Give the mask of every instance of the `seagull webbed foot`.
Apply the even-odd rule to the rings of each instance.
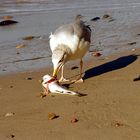
[[[70,82],[70,80],[68,79],[63,78],[65,77],[61,77],[59,80],[59,82],[62,82],[60,83],[65,82]]]
[[[74,83],[83,83],[84,81],[81,77],[80,79],[74,80],[71,81]]]

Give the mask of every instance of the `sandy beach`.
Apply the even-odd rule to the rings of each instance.
[[[140,28],[139,18],[140,16],[139,3],[121,3],[119,0],[118,3],[99,3],[95,1],[94,6],[92,1],[88,0],[89,3],[80,3],[80,5],[78,0],[72,8],[71,0],[68,4],[62,1],[59,4],[54,1],[50,4],[48,0],[48,8],[45,12],[42,6],[38,7],[43,11],[35,11],[35,9],[19,12],[7,12],[0,15],[0,20],[3,20],[3,16],[11,15],[13,20],[20,21],[15,25],[4,27],[0,27],[0,113],[0,140],[81,140],[140,140],[140,51]],[[80,13],[84,15],[84,20],[91,26],[92,30],[91,46],[89,51],[84,58],[84,74],[83,72],[84,83],[76,84],[67,84],[68,90],[77,91],[85,95],[81,97],[76,96],[53,94],[42,97],[41,94],[43,92],[41,84],[42,76],[46,74],[52,74],[53,67],[51,61],[51,53],[49,47],[49,39],[50,32],[54,31],[59,26],[65,23],[68,23],[73,20],[74,16]],[[67,78],[75,79],[79,72],[79,63],[76,61],[67,64],[65,68],[65,74]],[[53,112],[57,117],[51,120],[47,117]],[[30,37],[31,39],[25,39],[25,37]],[[27,5],[21,6],[24,9]],[[94,19],[95,17],[98,21]]]
[[[97,60],[94,58],[85,64],[85,82],[81,84],[74,84],[70,85],[69,89],[83,93],[88,95],[81,97],[74,96],[52,95],[54,96],[49,95],[43,98],[39,97],[39,96],[42,91],[41,85],[39,81],[44,74],[49,73],[51,74],[51,70],[46,69],[33,72],[26,72],[14,75],[4,76],[0,78],[0,104],[1,108],[0,115],[0,140],[11,139],[18,139],[22,140],[29,139],[40,140],[38,139],[55,140],[73,140],[83,140],[87,139],[104,140],[140,140],[140,111],[139,107],[140,93],[139,95],[140,87],[140,81],[132,81],[139,76],[140,62],[139,54],[140,56],[140,51],[136,51],[134,52],[126,52],[114,56],[110,56],[107,60]],[[71,77],[79,70],[70,70],[71,66],[67,67],[65,72]],[[56,113],[59,117],[53,120],[48,120],[48,113]],[[72,118],[77,118],[79,122],[71,123]],[[14,113],[11,115],[7,116],[6,113]]]

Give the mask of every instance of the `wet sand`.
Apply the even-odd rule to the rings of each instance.
[[[2,21],[4,16],[12,16],[12,20],[18,21],[18,23],[14,25],[8,26],[0,26],[0,75],[18,72],[25,71],[31,71],[40,68],[44,68],[48,66],[52,67],[51,60],[51,52],[49,48],[49,36],[51,32],[52,32],[61,25],[66,24],[73,21],[74,17],[78,14],[82,14],[84,16],[83,20],[91,26],[92,32],[91,44],[90,51],[97,50],[101,52],[104,57],[113,53],[120,52],[124,50],[127,50],[139,48],[140,44],[139,40],[140,38],[140,26],[139,22],[140,12],[140,5],[137,0],[133,3],[129,1],[127,3],[118,1],[113,3],[109,1],[107,2],[102,1],[100,2],[90,0],[86,1],[76,1],[74,5],[72,0],[63,2],[63,0],[58,1],[60,2],[53,1],[55,2],[49,1],[47,2],[43,0],[39,2],[36,0],[32,0],[31,3],[27,1],[21,1],[21,3],[17,4],[9,0],[1,5],[1,10],[0,21]],[[33,36],[34,38],[30,40],[24,40],[23,38],[28,36]],[[101,18],[97,21],[91,20],[97,17]],[[110,16],[107,18],[103,18],[105,14]],[[22,45],[25,47],[17,48],[18,45]],[[89,54],[88,56],[84,59],[89,59]]]
[[[108,59],[94,58],[89,61],[85,64],[85,70],[84,83],[80,84],[74,84],[70,85],[69,89],[83,93],[88,95],[81,97],[74,96],[52,95],[54,96],[49,95],[43,98],[38,97],[42,91],[41,85],[39,81],[43,75],[47,73],[51,74],[52,69],[43,69],[38,71],[21,73],[13,75],[1,76],[0,81],[0,105],[1,109],[0,114],[0,139],[4,140],[9,139],[18,139],[23,140],[28,139],[32,139],[36,140],[40,139],[53,140],[86,140],[84,139],[93,140],[91,139],[100,140],[140,140],[140,101],[140,93],[139,95],[140,87],[140,81],[133,81],[133,79],[139,77],[140,73],[139,71],[140,67],[140,49],[135,51],[129,51],[108,57]],[[71,70],[71,67],[76,65],[68,65],[66,68],[65,73],[69,78],[75,76],[78,72],[79,69]],[[54,113],[60,117],[53,120],[48,119],[48,113]],[[77,118],[79,122],[71,123],[72,118]],[[5,117],[6,114],[11,112],[15,114]]]

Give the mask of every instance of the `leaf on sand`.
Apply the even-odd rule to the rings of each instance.
[[[106,19],[111,18],[111,16],[107,14],[106,14],[104,15],[103,15],[102,19]]]
[[[58,118],[59,116],[54,113],[49,113],[48,115],[48,119],[51,120]]]
[[[5,20],[8,20],[13,18],[13,16],[8,15],[1,17]]]
[[[25,46],[25,44],[18,44],[16,47],[16,49],[24,48]]]
[[[27,36],[22,38],[24,40],[31,40],[35,38],[34,36]]]

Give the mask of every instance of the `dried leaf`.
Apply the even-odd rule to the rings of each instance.
[[[13,16],[8,15],[6,16],[1,17],[5,20],[8,20],[13,18]]]
[[[51,120],[58,118],[59,116],[54,113],[49,113],[48,115],[48,119]]]
[[[104,15],[103,15],[102,19],[106,19],[111,18],[111,16],[107,14],[106,14]]]
[[[24,48],[26,46],[24,44],[20,44],[16,46],[16,49]]]
[[[24,40],[31,40],[35,38],[34,36],[27,36],[22,38]]]

